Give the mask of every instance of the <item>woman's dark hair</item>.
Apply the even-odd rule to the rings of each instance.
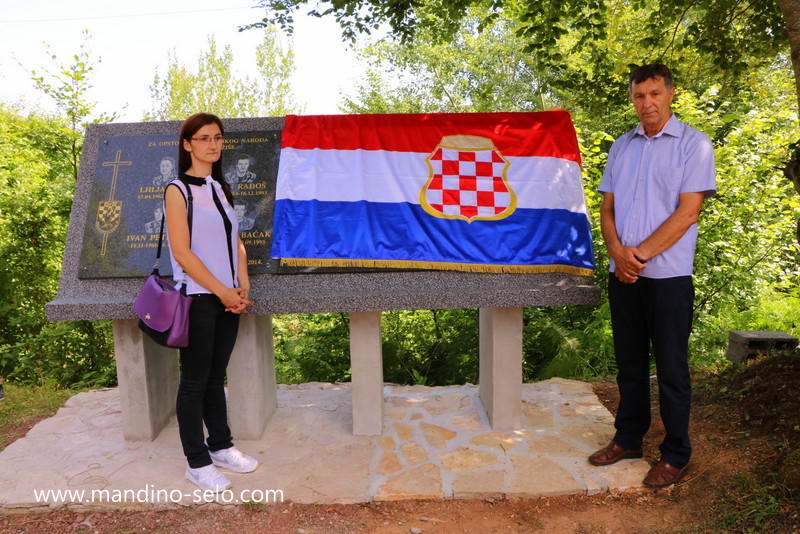
[[[650,79],[656,80],[662,77],[666,88],[670,89],[673,85],[672,75],[668,67],[662,64],[650,64],[637,67],[629,76],[629,88],[634,84],[638,84]]]
[[[215,115],[207,113],[197,113],[187,118],[183,123],[180,130],[178,168],[181,173],[185,173],[192,165],[191,154],[184,147],[184,140],[190,141],[197,131],[206,125],[214,123],[219,127],[221,134],[224,134],[224,127],[220,118]],[[229,184],[225,181],[222,164],[222,156],[217,161],[212,164],[212,170],[211,174],[212,178],[220,183],[228,201],[232,206],[233,202],[233,196]]]

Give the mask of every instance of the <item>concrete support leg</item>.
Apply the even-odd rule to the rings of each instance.
[[[480,309],[479,314],[480,341],[479,356],[479,394],[492,426],[496,430],[510,430],[520,428],[522,407],[522,307],[517,307]]]
[[[277,398],[271,315],[248,315],[242,315],[236,344],[228,368],[228,392],[230,425],[234,439],[243,439],[248,440],[261,438],[271,417],[277,408]]]
[[[123,435],[126,441],[149,441],[154,439],[174,415],[179,377],[178,350],[158,345],[140,331],[136,319],[112,320],[116,364],[121,406]]]
[[[378,435],[382,434],[383,418],[383,384],[380,312],[354,312],[349,314],[350,320],[350,342],[351,362],[353,435]]]

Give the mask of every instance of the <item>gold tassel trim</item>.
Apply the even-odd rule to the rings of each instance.
[[[346,259],[287,258],[283,258],[279,261],[281,266],[298,267],[344,267],[367,268],[388,268],[438,270],[446,270],[481,273],[514,273],[518,274],[535,273],[549,273],[558,272],[589,277],[593,276],[594,270],[590,269],[564,265],[505,265],[415,261],[403,260],[380,260]]]

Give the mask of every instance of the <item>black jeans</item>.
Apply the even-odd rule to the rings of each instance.
[[[180,350],[181,373],[176,406],[176,412],[182,446],[190,468],[199,468],[212,463],[209,452],[228,448],[234,446],[227,418],[227,408],[224,387],[227,366],[238,334],[239,315],[224,311],[224,307],[218,297],[208,294],[193,295],[190,309],[189,346]],[[208,433],[207,446],[204,442],[204,422]]]
[[[640,449],[651,422],[649,377],[650,369],[649,359],[651,342],[656,365],[659,392],[660,414],[667,434],[660,445],[661,459],[680,469],[689,462],[692,451],[688,433],[691,402],[691,384],[688,363],[688,341],[691,330],[694,290],[691,276],[662,279],[639,278],[634,284],[621,283],[612,273],[609,280],[609,295],[620,400],[615,424],[616,432],[614,440],[620,447],[627,449]]]

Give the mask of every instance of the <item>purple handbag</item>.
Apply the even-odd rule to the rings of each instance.
[[[141,330],[157,343],[164,346],[176,348],[185,347],[189,345],[189,312],[192,298],[184,295],[167,282],[160,278],[156,269],[146,280],[139,294],[134,302],[134,311],[140,319],[138,325]]]
[[[151,275],[147,277],[133,305],[135,313],[139,317],[138,326],[147,336],[160,345],[175,348],[187,347],[189,343],[189,312],[192,299],[184,294],[186,285],[183,283],[180,291],[161,278],[158,269],[161,254],[165,216],[162,211],[159,239],[155,264]],[[190,241],[191,241],[192,213],[193,198],[189,192],[187,204],[187,211]]]

